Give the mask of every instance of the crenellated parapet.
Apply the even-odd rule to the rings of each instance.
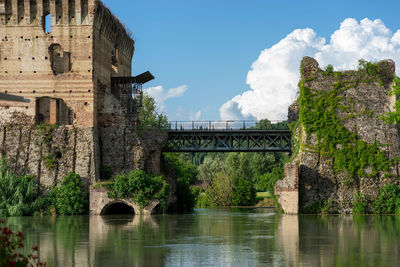
[[[9,121],[11,116],[15,112],[23,113],[37,120],[44,117],[46,121],[68,121],[60,118],[69,118],[68,123],[81,127],[96,127],[99,114],[106,114],[122,118],[126,112],[119,102],[111,93],[111,77],[126,76],[131,76],[131,65],[134,49],[134,42],[121,22],[98,0],[0,0],[0,93],[12,94],[31,100],[27,103],[0,101],[0,123]],[[66,111],[50,120],[51,110]],[[54,102],[61,103],[50,109],[46,109]],[[41,103],[46,103],[44,107],[40,108]]]
[[[51,25],[87,25],[94,20],[89,18],[90,12],[92,10],[92,18],[98,1],[96,0],[1,0],[0,4],[1,24],[9,26],[19,26],[24,25],[41,26],[45,24],[44,16],[51,15]]]
[[[116,16],[114,16],[109,9],[105,7],[103,3],[99,0],[96,11],[95,19],[93,23],[95,29],[96,29],[107,39],[118,47],[120,53],[124,54],[128,58],[132,59],[134,51],[134,40],[130,36],[126,29]]]

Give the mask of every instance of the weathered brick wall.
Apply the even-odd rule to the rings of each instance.
[[[111,76],[131,76],[131,63],[134,50],[134,43],[123,26],[99,0],[48,0],[12,1],[0,0],[0,92],[23,96],[31,101],[27,104],[0,100],[0,112],[2,121],[7,122],[15,111],[22,112],[34,118],[35,116],[36,99],[42,97],[50,97],[64,100],[66,104],[73,112],[73,124],[80,127],[96,127],[98,115],[101,121],[124,121],[125,110],[111,93]],[[69,66],[67,71],[55,73],[54,62],[68,57],[65,53],[69,53]],[[46,33],[45,18],[48,13],[51,17],[51,31]],[[112,63],[113,49],[117,49],[117,62]]]
[[[95,119],[93,114],[94,98],[92,50],[93,44],[93,28],[92,23],[94,14],[87,11],[82,10],[82,6],[88,5],[88,0],[75,1],[74,9],[68,5],[68,1],[60,1],[62,4],[56,5],[56,0],[20,1],[15,0],[9,1],[2,0],[0,7],[0,32],[0,91],[25,97],[29,99],[31,103],[21,103],[0,101],[0,110],[3,122],[8,119],[7,110],[24,112],[30,116],[35,117],[35,99],[44,96],[48,96],[63,99],[74,112],[74,124],[84,127],[90,127],[94,125]],[[51,66],[49,48],[53,44],[59,44],[63,51],[70,53],[70,71],[62,74],[54,74]],[[46,33],[44,29],[44,17],[48,12],[51,17],[51,32]],[[18,6],[18,2],[24,4]]]
[[[134,130],[131,118],[127,116],[127,109],[111,92],[111,77],[131,76],[131,63],[134,51],[134,42],[123,25],[99,0],[0,0],[0,92],[20,96],[28,99],[29,103],[0,100],[0,145],[1,157],[6,159],[13,170],[20,174],[33,174],[45,188],[53,186],[69,172],[74,171],[86,180],[89,185],[100,179],[100,167],[107,165],[111,168],[112,176],[135,169],[141,169],[159,174],[161,151],[167,134],[158,132],[138,132]],[[51,17],[51,30],[46,29],[45,20],[46,15]],[[35,123],[40,117],[45,117],[42,124]]]

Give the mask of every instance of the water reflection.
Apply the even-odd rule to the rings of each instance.
[[[212,210],[202,209],[193,214],[177,215],[135,216],[126,215],[51,217],[8,218],[6,223],[14,229],[23,231],[26,235],[26,243],[28,248],[39,244],[41,259],[47,262],[49,266],[207,266],[400,266],[400,216],[300,216],[278,215],[272,210],[265,209],[243,210]]]

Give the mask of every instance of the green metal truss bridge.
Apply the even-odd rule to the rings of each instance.
[[[163,150],[165,152],[286,152],[291,153],[291,132],[286,125],[281,122],[266,123],[254,121],[193,121],[177,122],[170,122],[168,126],[168,140]]]

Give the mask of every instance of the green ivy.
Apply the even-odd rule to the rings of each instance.
[[[110,191],[108,193],[108,197],[112,199],[130,199],[137,204],[142,208],[146,207],[152,199],[159,199],[161,207],[164,209],[166,208],[166,202],[168,197],[169,191],[169,185],[163,177],[164,176],[160,176],[146,173],[140,170],[136,170],[131,172],[128,174],[123,174],[116,176],[110,187]]]
[[[386,112],[384,116],[380,116],[380,120],[381,118],[385,123],[392,124],[392,123],[396,124],[400,124],[400,78],[396,76],[395,75],[393,89],[389,93],[390,96],[396,96],[396,102],[395,100],[394,110],[396,111],[390,112]]]
[[[360,113],[354,113],[352,105],[344,105],[342,93],[351,88],[356,87],[359,83],[366,82],[381,82],[378,64],[361,61],[357,79],[349,81],[343,80],[337,82],[327,91],[319,90],[305,86],[306,80],[301,80],[299,84],[300,91],[299,102],[299,119],[304,128],[307,135],[315,134],[317,141],[315,146],[306,146],[302,144],[306,150],[331,158],[334,172],[337,173],[342,170],[347,171],[352,178],[363,177],[376,177],[379,172],[388,172],[390,168],[398,159],[389,159],[381,149],[385,146],[377,142],[373,144],[369,144],[358,137],[357,133],[353,133],[346,129],[342,124],[343,120],[362,115],[371,114],[366,110]],[[336,114],[337,110],[347,111],[351,115],[346,118],[338,118]],[[364,171],[366,167],[371,167],[372,173],[368,174]],[[352,72],[353,76],[357,72]]]

